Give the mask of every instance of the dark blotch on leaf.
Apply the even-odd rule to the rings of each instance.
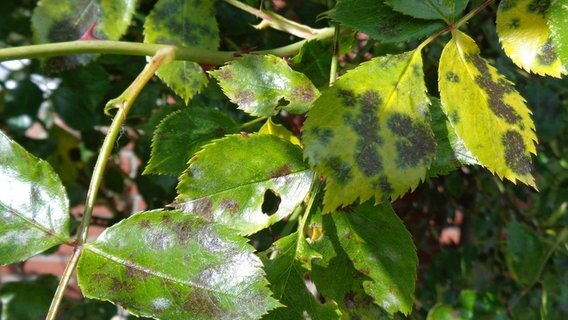
[[[334,135],[332,130],[328,128],[313,127],[311,130],[312,134],[317,137],[319,143],[323,146],[327,146],[333,137]]]
[[[474,64],[481,74],[475,77],[475,82],[487,93],[488,105],[494,114],[503,119],[510,124],[515,124],[522,120],[521,116],[515,111],[513,107],[504,102],[504,95],[513,91],[513,89],[509,83],[503,79],[499,79],[496,83],[492,78],[486,63],[482,58],[474,54],[469,54],[466,58]]]
[[[357,99],[353,91],[349,90],[339,89],[338,91],[338,95],[342,100],[342,101],[345,106],[352,107],[356,105]]]
[[[530,174],[532,167],[531,160],[530,156],[526,154],[527,152],[523,139],[520,133],[514,130],[509,130],[503,135],[502,142],[505,149],[505,160],[507,165],[511,170],[517,174],[523,175]]]
[[[288,164],[286,164],[280,167],[272,173],[271,174],[271,178],[276,178],[288,175],[292,172],[291,166]]]
[[[237,214],[240,209],[240,207],[236,200],[228,198],[226,198],[221,201],[219,206],[220,208],[223,212],[227,212],[232,215]]]
[[[556,60],[557,59],[557,55],[554,49],[554,46],[551,39],[548,39],[546,43],[543,46],[540,51],[536,56],[540,64],[548,66],[548,65],[552,65]]]
[[[387,121],[388,128],[396,135],[400,136],[402,139],[396,142],[399,163],[398,164],[400,168],[414,167],[421,165],[429,165],[436,148],[435,140],[431,133],[430,129],[425,125],[421,123],[414,122],[410,116],[399,113],[394,113]]]
[[[327,167],[331,170],[333,178],[340,183],[347,184],[352,178],[351,172],[351,167],[349,163],[343,161],[338,157],[331,157],[325,162]]]
[[[206,197],[199,199],[195,200],[194,204],[193,205],[194,210],[193,211],[208,220],[211,221],[213,217],[212,214],[212,210],[213,204],[212,200],[208,197]]]
[[[458,75],[455,73],[450,71],[446,73],[446,79],[450,82],[455,83],[459,83],[460,80]]]
[[[175,225],[174,231],[177,237],[179,245],[185,246],[187,243],[191,238],[192,231],[195,227],[195,223],[191,220],[185,220]]]
[[[383,195],[384,195],[382,200],[386,200],[387,196],[387,195],[391,194],[394,190],[392,186],[389,182],[387,177],[385,176],[381,176],[378,180],[373,183],[373,187],[376,189],[380,190]]]
[[[374,175],[378,173],[382,170],[382,160],[378,154],[374,144],[370,145],[363,146],[362,150],[356,153],[356,162],[359,167],[365,176],[369,177]]]
[[[220,306],[218,299],[207,291],[199,288],[195,288],[189,295],[186,302],[183,307],[186,310],[193,314],[195,314],[196,318],[209,319],[219,318],[221,316],[225,315],[225,311]]]
[[[248,90],[244,90],[238,92],[235,99],[237,104],[240,105],[249,105],[253,103],[254,101],[254,94],[252,91]]]
[[[262,212],[270,216],[271,215],[275,214],[278,210],[279,207],[282,200],[281,197],[276,194],[273,190],[269,189],[267,189],[264,194],[264,199],[261,208]]]
[[[295,87],[292,89],[291,96],[293,100],[298,101],[301,103],[307,104],[312,102],[314,98],[314,93],[313,89],[309,86],[302,86],[300,87]]]
[[[547,13],[549,6],[550,8],[550,0],[534,0],[528,5],[527,10],[528,12],[537,14],[541,15],[542,18],[546,18],[546,11]]]

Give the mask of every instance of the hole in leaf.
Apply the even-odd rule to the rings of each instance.
[[[278,101],[278,107],[284,107],[290,104],[290,101],[286,100],[288,99],[282,98]]]
[[[261,205],[262,212],[270,216],[277,212],[280,204],[281,203],[281,199],[273,190],[269,189],[267,189],[264,195],[264,198],[262,206]]]

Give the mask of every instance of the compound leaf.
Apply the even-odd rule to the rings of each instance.
[[[70,218],[66,192],[59,178],[48,163],[36,158],[1,132],[0,133],[0,264],[7,264],[25,260],[54,246],[70,242]]]
[[[468,4],[469,0],[393,0],[386,0],[385,3],[392,7],[394,10],[413,17],[421,19],[428,19],[432,20],[441,19],[449,22],[453,22],[461,14]]]
[[[531,153],[536,154],[534,124],[530,116],[530,111],[521,97],[510,82],[479,56],[479,49],[473,40],[462,32],[455,30],[453,37],[443,50],[439,66],[439,85],[442,107],[457,135],[462,139],[465,146],[478,161],[492,172],[513,182],[517,180],[534,187],[535,183],[531,173]]]
[[[41,0],[34,11],[31,20],[34,33],[34,39],[36,43],[48,43],[78,40],[118,40],[126,31],[130,23],[136,4],[136,0]],[[47,67],[54,69],[66,69],[90,62],[94,59],[95,55],[77,55],[65,57],[52,58],[48,60]]]
[[[171,114],[161,121],[154,133],[152,144],[151,156],[147,166],[144,171],[144,174],[162,174],[176,176],[180,175],[187,168],[189,160],[194,153],[198,151],[201,146],[215,138],[220,138],[226,133],[231,133],[235,131],[236,123],[229,117],[223,113],[211,108],[190,107]]]
[[[367,34],[372,38],[386,42],[396,42],[414,40],[427,36],[444,27],[444,23],[437,21],[429,21],[413,19],[398,12],[396,12],[382,1],[374,0],[340,0],[335,8],[330,14],[330,18],[345,25]]]
[[[236,134],[213,142],[207,145],[191,159],[189,168],[181,177],[177,188],[179,194],[174,205],[186,212],[195,212],[210,220],[227,225],[247,235],[267,227],[291,214],[296,207],[302,203],[312,184],[313,172],[304,164],[300,147],[273,135],[259,134]],[[263,212],[263,203],[267,194],[276,195],[276,212]]]
[[[254,116],[272,116],[278,108],[293,113],[305,113],[311,106],[314,100],[321,95],[312,83],[304,74],[292,70],[282,58],[270,55],[247,55],[228,64],[219,69],[209,73],[218,80],[224,92],[232,102],[238,105],[240,109]]]
[[[304,320],[307,316],[311,319],[339,319],[339,312],[335,303],[320,304],[306,287],[304,278],[308,271],[302,265],[296,258],[299,245],[298,233],[293,233],[275,242],[272,247],[269,254],[263,257],[263,261],[269,282],[276,298],[285,306],[274,310],[262,319],[282,319],[284,320],[293,319]]]
[[[497,14],[497,32],[503,48],[505,52],[512,60],[516,65],[528,71],[543,75],[550,75],[558,78],[567,71],[566,70],[558,57],[553,39],[551,37],[551,31],[547,25],[548,17],[547,12],[551,1],[515,0],[504,0],[500,2]]]
[[[95,242],[86,244],[78,264],[78,282],[85,297],[110,301],[123,306],[136,315],[167,319],[256,319],[280,304],[270,296],[260,260],[253,253],[254,249],[247,241],[222,225],[211,223],[198,216],[176,211],[158,210],[136,214],[105,230]]]
[[[338,79],[333,86],[325,91],[308,113],[303,138],[305,154],[317,172],[327,177],[326,192],[324,198],[324,212],[329,212],[340,206],[346,206],[359,199],[363,202],[374,196],[377,201],[397,198],[409,190],[415,188],[424,177],[435,153],[435,141],[430,126],[429,103],[423,78],[422,59],[419,50],[396,55],[390,55],[376,58],[359,66]]]
[[[219,40],[219,31],[215,16],[214,0],[191,1],[183,0],[159,0],[146,19],[144,25],[144,42],[175,45],[184,47],[215,50],[218,46]],[[199,92],[207,83],[207,78],[200,65],[190,61],[173,61],[159,69],[156,74],[177,94],[187,103],[193,95]]]
[[[548,12],[549,18],[547,22],[551,32],[552,43],[564,66],[564,70],[568,70],[568,32],[566,32],[566,27],[568,24],[568,1],[564,0],[553,0],[550,5],[549,11]]]
[[[412,309],[418,260],[415,247],[410,234],[389,204],[383,204],[376,207],[369,203],[358,206],[351,212],[339,212],[331,214],[335,223],[340,244],[353,263],[356,269],[368,277],[363,283],[363,287],[366,293],[373,297],[375,302],[389,313],[401,312],[408,315]]]

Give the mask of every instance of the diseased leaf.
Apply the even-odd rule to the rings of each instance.
[[[431,34],[445,26],[442,22],[436,21],[427,21],[414,19],[397,12],[381,1],[375,0],[340,0],[337,4],[335,9],[331,12],[330,17],[333,20],[367,34],[372,38],[386,42],[396,42],[414,40],[422,38]]]
[[[270,117],[263,126],[259,129],[258,134],[266,134],[273,135],[279,137],[296,145],[301,146],[301,142],[300,142],[299,138],[292,134],[287,128],[280,124],[275,124]]]
[[[383,204],[376,207],[368,202],[356,208],[351,212],[339,212],[331,214],[337,229],[337,233],[341,246],[352,261],[356,269],[368,277],[368,279],[363,280],[363,287],[366,293],[373,297],[375,302],[390,314],[401,312],[408,315],[412,309],[418,260],[415,247],[410,234],[404,226],[389,204]]]
[[[392,7],[394,10],[413,17],[421,19],[429,19],[433,20],[440,19],[450,22],[454,22],[467,6],[469,0],[386,0],[385,3]]]
[[[539,275],[541,265],[546,261],[546,252],[545,247],[537,233],[526,226],[516,222],[512,222],[507,227],[507,244],[505,251],[507,265],[513,277],[520,285],[525,287],[531,284]]]
[[[328,303],[324,305],[318,302],[306,286],[304,278],[308,271],[295,259],[299,245],[298,240],[298,234],[293,233],[275,242],[267,256],[263,256],[263,261],[269,282],[276,298],[280,300],[284,307],[273,310],[266,316],[262,319],[280,319],[285,320],[294,319],[303,320],[307,318],[312,319],[339,319],[340,314],[335,303]]]
[[[236,235],[226,227],[206,221],[197,215],[192,215],[176,211],[165,211],[160,210],[136,214],[107,229],[95,242],[86,244],[78,265],[78,282],[85,297],[109,301],[123,306],[136,315],[167,319],[256,319],[280,305],[271,296],[264,275],[261,262],[253,253],[253,247],[248,244],[246,239]]]
[[[213,142],[207,145],[191,159],[189,168],[181,177],[177,189],[179,194],[174,205],[186,212],[194,212],[209,220],[224,224],[246,235],[251,234],[267,227],[291,214],[296,207],[302,203],[312,184],[313,173],[303,162],[300,147],[273,135],[245,134],[236,134]],[[263,213],[262,206],[266,192],[275,194],[279,200],[276,212]]]
[[[0,133],[0,264],[7,264],[25,260],[54,246],[70,242],[70,217],[66,192],[60,180],[48,163],[33,156],[1,132]]]
[[[219,31],[215,16],[214,0],[191,1],[183,0],[159,0],[146,19],[144,25],[144,43],[152,43],[167,44],[193,48],[217,50],[219,43]],[[173,61],[161,67],[156,73],[171,89],[183,99],[186,103],[207,84],[207,78],[200,65],[190,61]]]
[[[567,71],[566,70],[558,57],[553,40],[551,37],[551,32],[547,24],[548,18],[547,12],[551,1],[517,0],[504,0],[500,2],[497,14],[497,32],[502,45],[505,52],[516,65],[528,71],[543,75],[550,75],[558,78]]]
[[[32,16],[32,28],[34,32],[34,42],[39,43],[48,43],[78,40],[118,40],[127,30],[134,12],[136,1],[132,0],[40,0]],[[94,59],[95,55],[77,55],[72,56],[52,58],[47,61],[47,67],[54,70],[66,69],[90,62]]]
[[[552,0],[550,6],[548,13],[549,18],[547,22],[551,32],[551,37],[553,46],[560,59],[563,64],[565,72],[568,70],[568,33],[566,30],[566,26],[568,26],[568,0]]]
[[[437,143],[436,154],[428,173],[429,178],[447,174],[459,167],[463,165],[468,165],[479,164],[477,161],[465,147],[462,140],[459,138],[454,129],[442,110],[440,99],[430,97],[432,103],[430,109],[432,117],[432,129]]]
[[[162,174],[176,176],[180,175],[188,167],[188,163],[191,157],[196,152],[206,143],[227,133],[232,133],[236,131],[236,123],[229,117],[223,113],[211,108],[192,107],[190,108],[185,108],[166,117],[158,126],[153,137],[151,157],[143,174]]]
[[[479,49],[473,40],[462,32],[455,30],[452,39],[443,50],[439,66],[439,85],[442,107],[450,122],[468,150],[481,164],[500,177],[508,179],[514,182],[519,181],[534,187],[535,183],[531,173],[532,166],[531,154],[536,154],[534,124],[530,116],[530,111],[521,97],[510,82],[479,56]]]
[[[292,113],[305,113],[316,99],[320,96],[319,92],[304,74],[293,71],[282,58],[270,55],[248,55],[231,62],[217,70],[211,71],[211,75],[218,80],[223,91],[233,103],[237,104],[240,109],[254,116],[272,116],[279,108]]]
[[[427,96],[423,76],[421,55],[418,50],[397,55],[390,55],[376,58],[359,66],[338,79],[331,88],[327,89],[309,112],[304,127],[303,141],[305,146],[305,155],[318,173],[325,176],[327,180],[324,201],[324,212],[329,212],[340,206],[348,205],[359,199],[363,202],[374,196],[377,202],[389,199],[396,199],[411,189],[414,189],[425,176],[435,153],[435,141],[430,127],[429,100]]]

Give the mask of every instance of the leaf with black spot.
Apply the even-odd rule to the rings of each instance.
[[[31,17],[35,43],[48,43],[79,40],[118,40],[126,31],[134,13],[136,0],[40,0]],[[67,69],[88,63],[94,59],[96,55],[76,55],[64,57],[51,58],[47,60],[47,68],[55,70]]]
[[[441,19],[451,23],[455,21],[467,6],[469,0],[386,0],[385,3],[392,7],[394,10],[413,17],[421,19],[427,19],[432,20]]]
[[[267,227],[290,215],[303,201],[311,187],[314,174],[303,161],[300,147],[273,135],[244,133],[225,137],[208,144],[191,159],[189,168],[181,177],[177,188],[178,194],[174,205],[183,211],[200,215],[206,219],[226,225],[245,235],[251,234]],[[266,192],[274,194],[273,205],[262,210]]]
[[[220,42],[218,26],[215,16],[215,0],[194,1],[180,0],[159,0],[146,19],[144,25],[144,42],[164,44],[203,49],[216,50]],[[161,67],[156,74],[178,95],[187,103],[193,96],[204,88],[208,81],[207,77],[199,64],[191,61],[173,61]]]
[[[372,38],[386,42],[396,42],[414,40],[425,37],[446,26],[441,21],[430,21],[412,18],[395,11],[382,1],[376,0],[340,0],[330,14],[331,19],[359,31],[367,34]]]
[[[497,32],[503,48],[505,52],[516,65],[528,71],[536,73],[540,75],[549,75],[560,78],[562,74],[566,74],[567,70],[559,59],[555,46],[558,42],[551,38],[552,33],[548,25],[550,16],[548,12],[551,1],[519,0],[504,0],[500,2],[496,18]],[[555,25],[555,39],[558,39],[558,25]],[[566,11],[566,9],[560,9],[556,8],[556,10],[562,10]],[[563,23],[562,28],[566,28]]]
[[[257,319],[280,304],[272,298],[262,269],[262,262],[253,254],[254,248],[247,243],[247,239],[237,235],[231,230],[219,224],[209,222],[198,216],[177,211],[157,210],[136,214],[105,230],[96,241],[86,244],[78,264],[78,282],[82,292],[88,298],[107,300],[124,307],[135,315],[166,319]]]
[[[423,77],[421,54],[418,50],[397,55],[390,55],[376,58],[359,66],[341,77],[329,89],[325,90],[308,113],[304,128],[303,138],[305,155],[316,171],[327,178],[324,200],[324,212],[329,212],[340,206],[346,206],[359,199],[362,203],[374,196],[377,202],[390,199],[395,199],[417,186],[425,177],[436,150],[435,140],[430,126],[429,101]]]
[[[0,130],[0,264],[7,264],[22,261],[57,245],[70,242],[71,217],[68,212],[69,206],[66,192],[59,178],[48,163],[35,157],[5,135]]]
[[[199,150],[203,145],[212,140],[223,136],[228,133],[234,133],[236,130],[236,123],[229,117],[223,113],[212,108],[192,107],[175,112],[169,115],[161,121],[154,132],[152,143],[152,149],[150,159],[144,171],[144,174],[162,174],[176,176],[181,175],[184,170],[188,167],[188,163],[193,154]]]
[[[339,312],[335,302],[329,302],[322,305],[306,287],[305,278],[308,272],[297,259],[298,249],[301,246],[298,241],[306,241],[303,239],[299,239],[297,233],[293,233],[275,242],[269,250],[261,256],[265,267],[267,278],[270,283],[275,297],[285,306],[273,310],[262,319],[270,320],[275,319],[282,320],[295,319],[339,319]]]
[[[272,55],[248,55],[231,62],[217,70],[211,71],[211,75],[218,80],[223,91],[233,103],[237,104],[240,109],[254,116],[272,116],[280,109],[299,114],[306,112],[320,95],[320,93],[306,76],[299,72],[293,71],[283,59]]]
[[[506,78],[479,56],[479,49],[473,40],[462,32],[456,30],[452,33],[453,37],[443,50],[439,66],[439,87],[443,110],[464,145],[481,164],[500,177],[508,179],[514,182],[519,181],[534,187],[534,179],[531,174],[532,164],[531,155],[536,153],[535,143],[537,139],[534,130],[535,126],[531,118],[531,113],[523,99]]]
[[[375,303],[392,315],[398,311],[408,315],[412,309],[418,261],[416,249],[411,236],[400,219],[393,210],[390,204],[383,204],[379,206],[374,206],[370,203],[366,203],[350,211],[332,213],[332,217],[335,223],[339,243],[358,271],[368,277],[363,280],[363,287],[366,293],[372,297]]]

